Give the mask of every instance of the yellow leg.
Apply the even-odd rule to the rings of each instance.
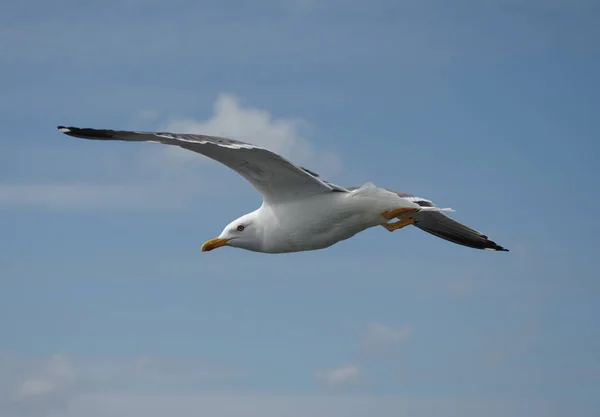
[[[402,228],[415,223],[417,221],[413,218],[406,218],[390,224],[386,223],[381,226],[384,226],[388,231],[392,232],[394,231]]]
[[[382,215],[386,220],[390,220],[397,217],[401,217],[410,214],[411,214],[416,212],[420,210],[416,208],[398,208],[400,209],[395,209],[387,210],[382,213]]]

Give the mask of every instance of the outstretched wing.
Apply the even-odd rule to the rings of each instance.
[[[487,238],[487,236],[475,230],[452,219],[442,212],[436,211],[423,211],[413,215],[416,221],[413,225],[422,230],[438,237],[460,245],[478,249],[484,249],[500,251],[509,251]],[[389,189],[387,190],[401,197],[409,200],[423,207],[434,207],[434,204],[429,200],[409,194]]]
[[[173,145],[196,152],[222,163],[238,173],[247,180],[262,194],[265,201],[271,203],[279,202],[333,191],[337,188],[319,179],[317,175],[308,170],[297,166],[281,156],[267,149],[237,140],[213,136],[194,134],[178,134],[163,132],[141,132],[69,127],[58,126],[61,132],[74,137],[97,140],[143,141]]]

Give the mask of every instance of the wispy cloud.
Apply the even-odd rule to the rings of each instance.
[[[359,376],[360,370],[359,366],[354,364],[348,364],[337,368],[326,370],[316,372],[316,377],[320,380],[331,386],[335,386],[348,383],[357,380]]]
[[[239,373],[234,370],[221,370],[205,361],[194,359],[165,359],[142,356],[128,359],[74,358],[60,354],[44,357],[29,357],[0,351],[0,415],[36,416],[41,415],[48,415],[58,411],[65,412],[68,406],[83,395],[100,392],[123,392],[133,385],[138,393],[147,392],[166,392],[197,391],[211,387],[218,387],[220,382],[233,380]]]
[[[61,395],[75,383],[77,375],[73,366],[67,358],[61,355],[55,355],[47,360],[47,362],[43,364],[42,368],[29,375],[17,386],[14,395],[16,401],[37,401],[52,396]]]
[[[485,416],[525,415],[533,417],[547,416],[553,405],[547,401],[539,402],[522,399],[513,400],[452,396],[415,396],[323,395],[323,391],[315,395],[290,395],[259,391],[251,387],[236,390],[235,381],[241,375],[246,381],[248,376],[240,374],[237,370],[219,369],[212,362],[189,358],[176,360],[145,357],[115,359],[77,358],[61,355],[33,358],[0,351],[0,416],[12,417],[58,416],[63,417],[102,417],[117,415],[156,417],[173,414],[183,417],[206,415],[213,417],[230,417],[242,415],[272,417],[284,415],[292,417],[333,417],[362,416],[372,414],[384,417],[403,415],[430,417],[442,415],[466,417]],[[320,372],[317,377],[330,386],[338,386],[355,381],[360,377],[358,365],[346,365],[338,368]]]
[[[47,358],[28,360],[22,357],[5,353],[0,353],[0,414],[5,415],[15,413],[29,415],[45,415],[50,411],[59,408],[63,408],[68,402],[79,378],[77,371],[72,363],[66,356],[58,354]]]

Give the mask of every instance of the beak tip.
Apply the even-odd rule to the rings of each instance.
[[[201,252],[206,252],[211,251],[219,247],[226,245],[228,241],[227,239],[214,238],[207,241],[201,246]]]

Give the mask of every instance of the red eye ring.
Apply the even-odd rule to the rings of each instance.
[[[239,225],[238,227],[237,225],[237,231],[241,232],[242,231],[244,230],[244,226],[243,225]]]

